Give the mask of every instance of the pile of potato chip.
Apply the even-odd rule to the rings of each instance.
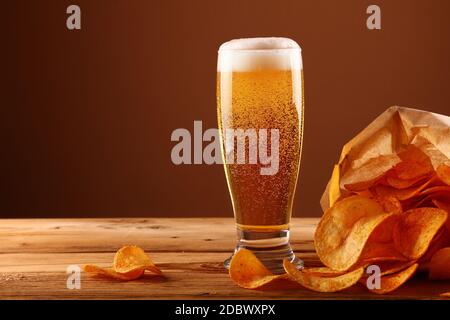
[[[364,269],[362,267],[346,273],[336,272],[324,267],[314,268],[306,268],[299,271],[296,266],[286,259],[283,264],[286,274],[275,275],[270,272],[252,252],[246,249],[240,249],[233,257],[230,264],[229,274],[232,280],[240,286],[247,289],[257,289],[276,282],[278,280],[291,280],[295,281],[304,287],[315,291],[324,292],[334,292],[346,289],[357,283],[363,275]]]
[[[378,266],[381,277],[380,286],[368,289],[375,293],[382,294],[394,291],[409,279],[419,270],[428,272],[430,279],[450,279],[450,166],[442,164],[435,170],[428,156],[418,148],[411,144],[398,154],[401,161],[393,167],[374,179],[345,185],[346,193],[325,212],[315,232],[314,241],[317,253],[324,267],[306,268],[299,270],[288,261],[284,261],[285,275],[272,275],[252,253],[246,250],[239,251],[232,260],[230,268],[230,276],[239,285],[245,288],[255,289],[278,279],[291,279],[311,290],[322,292],[334,292],[346,289],[359,282],[365,285],[370,274],[368,267]]]
[[[90,273],[124,281],[128,281],[137,279],[143,276],[146,270],[155,275],[162,275],[161,271],[151,260],[140,247],[134,246],[124,246],[116,252],[114,259],[112,268],[104,268],[94,265],[84,265],[84,271]]]
[[[450,279],[450,248],[445,248],[450,246],[450,166],[441,163],[435,170],[428,156],[420,149],[413,145],[409,145],[398,154],[401,161],[383,174],[373,179],[344,186],[348,193],[325,212],[316,230],[315,239],[316,250],[320,260],[332,271],[348,272],[361,266],[376,265],[381,268],[381,288],[372,290],[377,293],[385,293],[393,291],[410,278],[418,270],[428,271],[430,279]]]

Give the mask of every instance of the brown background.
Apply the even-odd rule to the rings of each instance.
[[[216,127],[215,86],[217,47],[223,42],[232,38],[256,36],[287,36],[299,41],[303,49],[306,109],[304,151],[294,211],[295,216],[320,216],[319,199],[343,144],[386,108],[395,104],[449,114],[450,106],[449,71],[450,37],[450,0],[375,1],[382,8],[382,31],[369,31],[366,27],[366,7],[374,1],[268,1],[264,0],[192,1],[177,0],[153,1],[27,1],[21,0],[2,5],[4,31],[2,54],[4,84],[1,97],[1,136],[0,217],[121,216],[231,216],[232,212],[222,166],[217,165],[175,166],[170,161],[170,133],[177,128],[192,128],[194,120],[203,120],[205,128]],[[66,30],[66,6],[75,3],[80,5],[82,12],[82,31]]]

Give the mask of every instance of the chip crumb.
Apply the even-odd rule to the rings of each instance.
[[[7,282],[20,280],[25,278],[26,277],[22,274],[18,273],[0,273],[0,283],[2,283]]]

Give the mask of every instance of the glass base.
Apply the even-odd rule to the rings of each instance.
[[[237,229],[238,242],[234,252],[236,253],[239,250],[243,248],[247,249],[253,252],[264,265],[274,274],[281,274],[285,273],[283,266],[283,260],[286,259],[295,264],[298,269],[302,269],[304,264],[302,260],[298,259],[294,254],[289,242],[289,230],[267,231],[242,230]],[[233,256],[224,261],[224,266],[228,269]]]

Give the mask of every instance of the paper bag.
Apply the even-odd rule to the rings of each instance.
[[[383,174],[401,161],[397,154],[411,144],[422,150],[430,159],[434,168],[444,163],[450,165],[450,117],[425,111],[394,106],[388,109],[377,118],[343,147],[339,161],[335,166],[330,180],[321,199],[321,206],[324,211],[331,206],[340,198],[349,194],[344,185],[368,181]]]

